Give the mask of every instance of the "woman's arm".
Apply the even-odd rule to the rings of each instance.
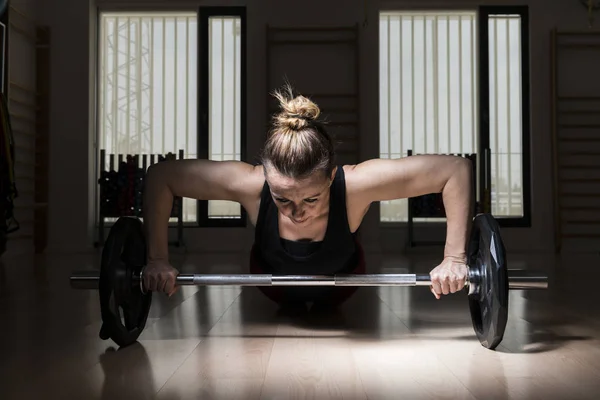
[[[143,208],[144,222],[147,240],[149,261],[168,259],[168,225],[174,197],[183,197],[204,200],[226,200],[239,202],[246,208],[250,207],[253,201],[259,198],[264,179],[252,165],[237,161],[216,161],[192,159],[167,161],[155,164],[148,169],[145,181]]]
[[[462,157],[442,155],[416,155],[400,159],[381,159],[369,160],[355,166],[352,172],[352,186],[348,188],[352,195],[361,206],[366,206],[373,202],[413,197],[433,193],[442,193],[447,219],[447,235],[444,256],[466,259],[466,249],[470,232],[473,208],[472,188],[473,182],[471,161]]]

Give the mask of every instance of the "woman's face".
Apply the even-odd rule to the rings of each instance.
[[[306,178],[300,180],[287,177],[282,175],[274,169],[265,167],[266,179],[269,185],[273,199],[281,214],[290,219],[294,224],[302,226],[310,224],[311,220],[324,214],[328,210],[330,193],[329,195],[329,189],[335,175],[335,169],[330,178],[321,173],[316,173]]]

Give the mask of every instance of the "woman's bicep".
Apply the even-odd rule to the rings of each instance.
[[[379,159],[369,160],[355,166],[353,172],[353,180],[356,191],[369,202],[390,200],[420,196],[425,194],[441,192],[448,181],[454,174],[471,174],[470,162],[463,157],[444,155],[418,155],[397,159]]]
[[[225,200],[241,202],[248,196],[257,191],[260,192],[261,184],[258,168],[246,163],[238,161],[218,161],[194,159],[184,159],[158,163],[149,168],[147,179],[148,185],[159,184],[164,184],[168,186],[174,196],[206,200]]]

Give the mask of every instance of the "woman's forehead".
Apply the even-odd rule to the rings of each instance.
[[[268,175],[268,183],[273,193],[281,196],[300,197],[309,198],[320,194],[329,187],[328,180],[324,179],[319,174],[302,179],[296,179],[283,176],[278,174]]]

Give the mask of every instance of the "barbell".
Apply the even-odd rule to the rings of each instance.
[[[147,253],[142,221],[133,217],[120,217],[110,230],[102,254],[100,271],[75,271],[70,278],[71,287],[75,289],[99,289],[102,323],[99,335],[102,340],[111,339],[122,348],[135,343],[145,327],[151,304],[152,292],[145,292],[142,287],[142,275]],[[505,249],[497,222],[490,214],[479,214],[474,219],[468,247],[468,276],[465,285],[468,289],[468,302],[474,331],[482,346],[494,350],[502,341],[508,320],[508,290],[547,289],[547,276],[535,271],[507,269]],[[187,285],[284,286],[431,286],[430,274],[346,274],[324,275],[216,274],[179,274],[176,278],[176,285],[183,286]]]

